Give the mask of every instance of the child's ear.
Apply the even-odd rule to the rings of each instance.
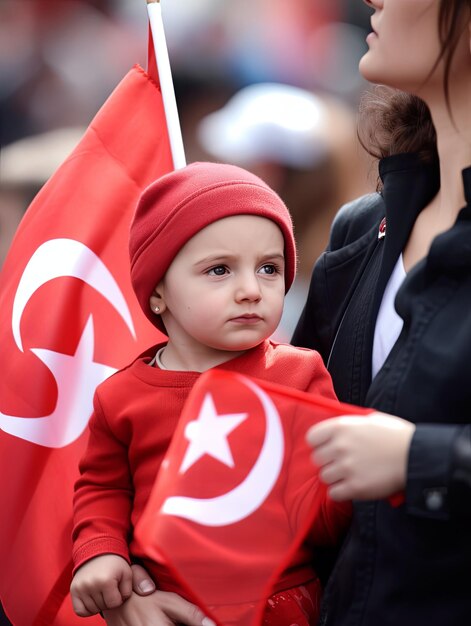
[[[166,307],[165,304],[159,284],[154,290],[149,300],[149,304],[152,311],[157,315],[159,315],[163,313]]]

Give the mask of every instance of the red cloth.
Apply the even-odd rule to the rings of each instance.
[[[316,422],[341,414],[367,412],[332,400],[328,395],[315,395],[316,384],[309,385],[311,393],[269,381],[248,377],[236,372],[213,369],[201,375],[189,395],[147,505],[135,530],[135,536],[148,557],[166,565],[168,571],[164,585],[170,585],[173,577],[186,596],[198,605],[221,626],[251,626],[259,624],[265,609],[264,621],[281,626],[297,621],[285,621],[291,609],[294,615],[305,614],[301,624],[317,624],[320,587],[311,565],[317,546],[336,543],[348,524],[350,505],[333,504],[311,461],[311,450],[305,439],[308,428]],[[293,383],[297,375],[308,363],[291,358],[292,373],[281,377],[284,383]],[[307,592],[311,594],[305,606],[296,601]],[[280,593],[276,604],[273,597],[266,602],[273,590]],[[305,577],[311,573],[311,585]]]
[[[273,594],[268,600],[264,612],[262,626],[285,626],[289,625],[304,626],[311,626],[316,623],[320,612],[321,594],[321,584],[318,578],[304,585],[300,585],[296,587]]]
[[[126,76],[96,116],[78,146],[38,194],[19,227],[2,271],[0,291],[0,337],[2,362],[0,384],[0,441],[2,512],[2,531],[0,537],[0,596],[8,616],[17,626],[73,626],[84,622],[74,615],[68,594],[72,570],[71,547],[73,485],[78,475],[78,462],[87,441],[83,433],[92,410],[92,396],[97,383],[161,336],[142,314],[129,280],[128,231],[131,217],[141,190],[172,167],[160,90],[141,69],[136,67]],[[92,618],[87,624],[100,623],[100,618]]]
[[[197,372],[168,371],[148,366],[157,349],[158,345],[128,367],[107,380],[96,390],[95,411],[90,423],[91,435],[87,451],[81,463],[81,477],[76,485],[74,543],[74,563],[76,568],[89,559],[109,551],[129,559],[129,551],[134,558],[147,559],[147,546],[138,544],[130,531],[139,521],[147,503],[157,474],[176,427],[187,397],[200,376]],[[330,377],[316,352],[265,341],[256,348],[214,369],[243,373],[259,379],[282,382],[299,390],[314,392],[331,399],[335,398]],[[343,533],[349,521],[348,508],[335,505],[328,500],[319,515],[315,536],[318,543],[335,543]],[[306,543],[298,548],[275,587],[279,591],[305,583],[317,576],[312,568],[312,548]],[[166,566],[145,561],[161,588],[187,595],[186,590]]]

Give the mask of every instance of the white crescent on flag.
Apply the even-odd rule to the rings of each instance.
[[[47,282],[60,277],[74,277],[82,280],[103,295],[116,310],[126,323],[132,336],[136,336],[132,318],[125,299],[113,276],[98,256],[84,244],[73,239],[59,238],[47,241],[38,247],[29,260],[23,272],[14,298],[12,318],[12,328],[15,341],[19,349],[23,351],[20,333],[20,323],[23,311],[34,292]]]
[[[181,517],[208,526],[223,526],[235,523],[249,516],[261,506],[272,490],[279,476],[284,458],[284,436],[280,416],[274,404],[268,395],[252,381],[243,379],[243,383],[250,388],[259,399],[264,409],[266,424],[265,438],[258,458],[245,480],[232,490],[219,496],[211,498],[195,498],[184,496],[172,496],[166,499],[162,506],[161,513]],[[208,408],[208,403],[203,403],[198,420]]]
[[[25,441],[50,448],[62,448],[76,440],[84,431],[93,409],[93,397],[96,386],[117,370],[108,365],[97,363],[93,360],[94,350],[94,327],[91,315],[84,329],[74,356],[37,348],[31,351],[51,370],[57,385],[57,399],[54,411],[46,416],[35,418],[9,415],[0,412],[0,429]],[[50,240],[39,246],[30,259],[21,277],[15,296],[12,315],[12,331],[18,348],[23,351],[20,327],[22,314],[31,296],[45,283],[58,277],[74,277],[82,280],[102,294],[124,320],[132,336],[136,336],[131,314],[121,290],[110,272],[100,258],[81,242],[63,238]]]

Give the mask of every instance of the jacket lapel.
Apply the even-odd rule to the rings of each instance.
[[[416,155],[407,154],[390,157],[380,162],[380,175],[383,182],[382,194],[386,207],[386,222],[384,238],[378,222],[377,238],[372,241],[365,255],[365,261],[352,290],[333,343],[328,365],[329,370],[336,383],[335,388],[340,399],[346,402],[363,405],[371,380],[371,371],[372,349],[376,319],[385,288],[397,260],[406,243],[418,213],[426,206],[436,193],[439,186],[438,163],[424,164],[418,160]]]

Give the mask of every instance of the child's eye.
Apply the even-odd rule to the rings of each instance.
[[[260,268],[260,272],[266,274],[271,275],[276,274],[278,270],[276,266],[273,264],[265,264]]]
[[[222,276],[228,271],[226,267],[221,265],[220,266],[216,266],[210,269],[207,273],[211,276]]]

